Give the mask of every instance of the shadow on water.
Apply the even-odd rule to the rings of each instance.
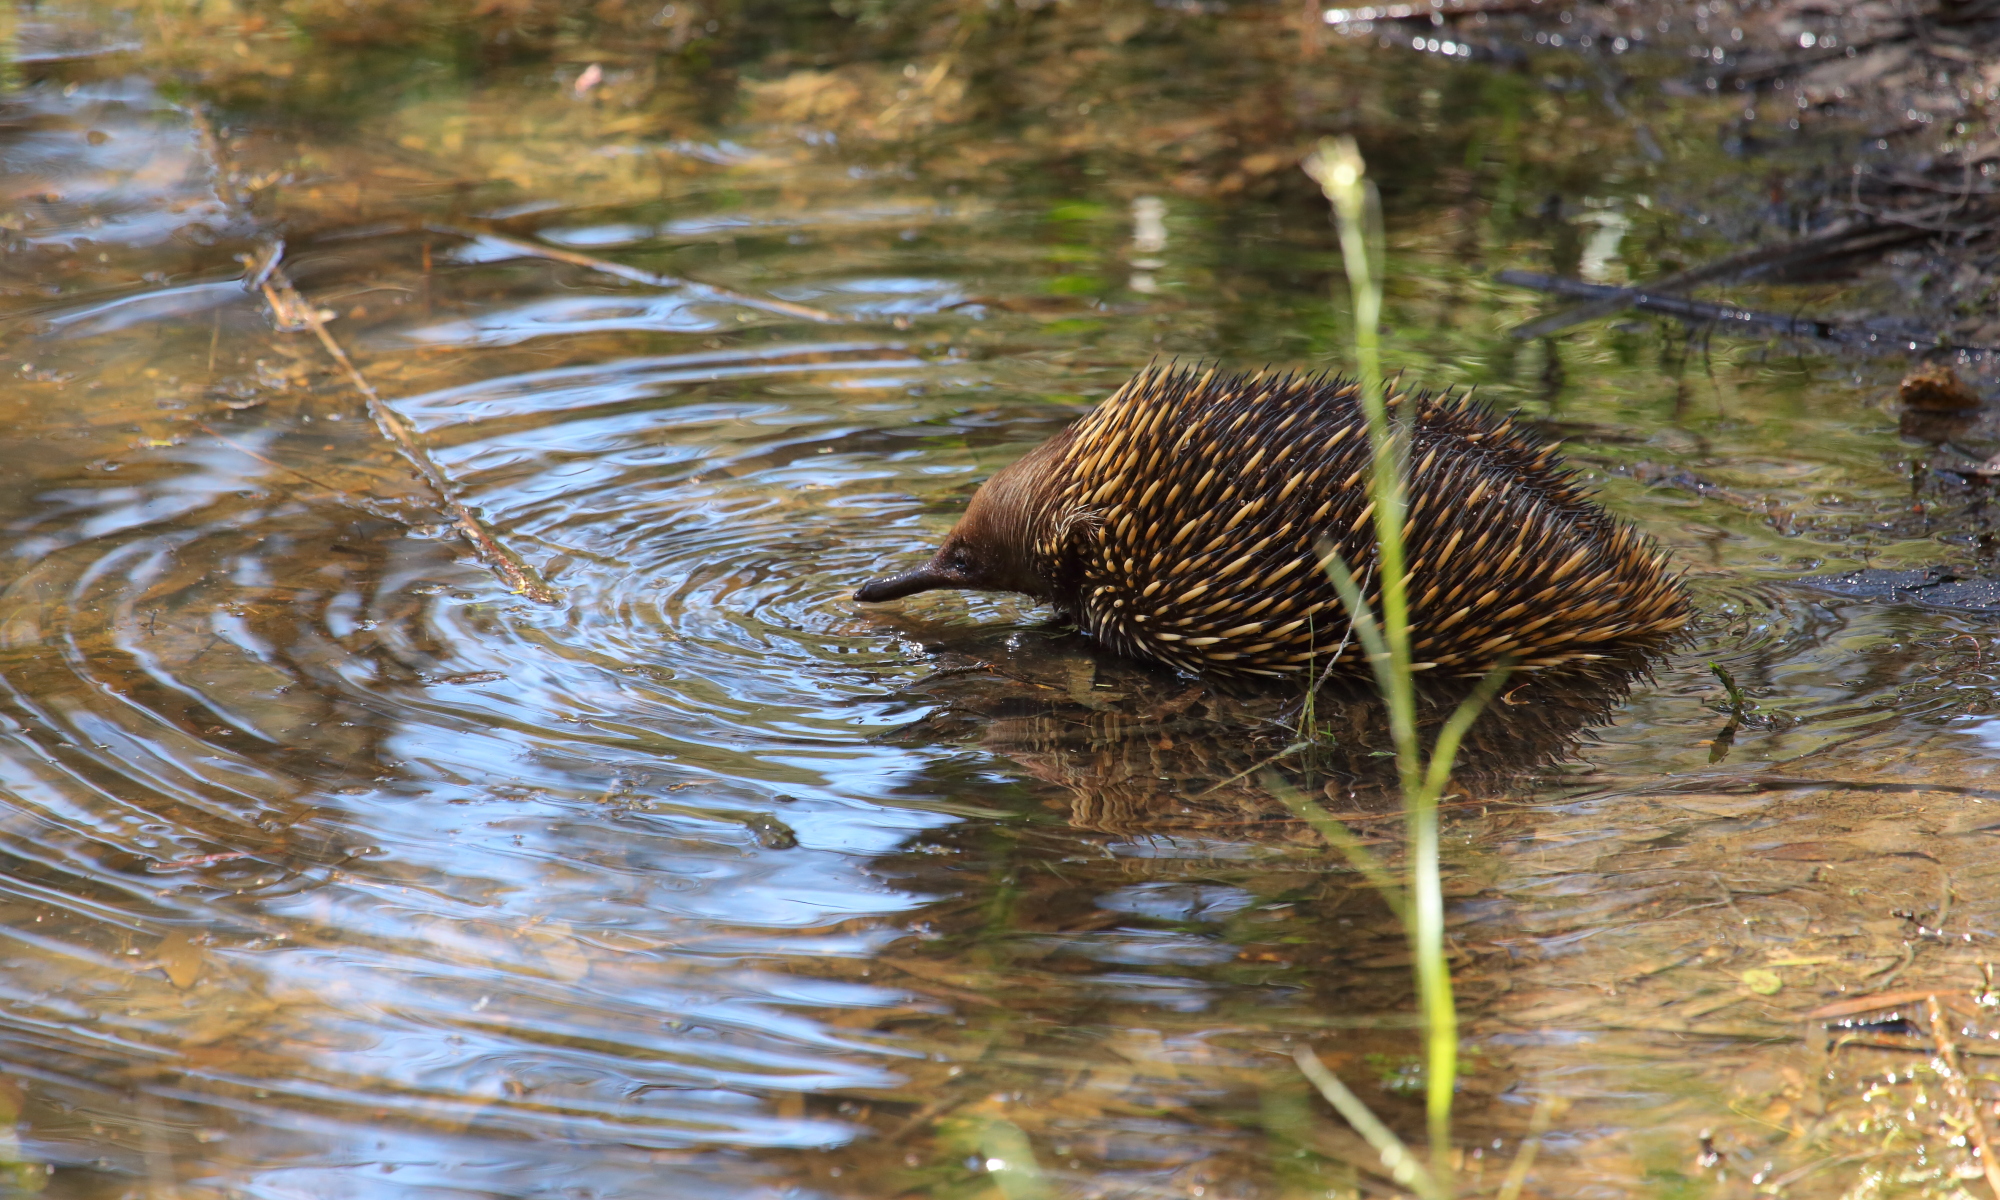
[[[1620,282],[1680,268],[1754,236],[1767,164],[1716,144],[1731,97],[1663,92],[1635,117],[1535,19],[1498,16],[1461,41],[1337,36],[1309,13],[1198,6],[479,8],[298,4],[272,11],[10,9],[0,127],[0,416],[0,1169],[12,1190],[56,1196],[1309,1197],[1394,1194],[1377,1159],[1309,1093],[1288,1057],[1304,1041],[1403,1129],[1422,1123],[1404,938],[1377,897],[1271,794],[1267,771],[1320,798],[1380,854],[1399,848],[1375,709],[1360,693],[1321,694],[1301,749],[1301,689],[1245,694],[1107,658],[1009,597],[938,595],[865,609],[851,588],[933,546],[980,479],[1061,428],[1155,354],[1337,367],[1346,316],[1326,300],[1338,258],[1296,151],[1323,128],[1352,126],[1389,183],[1391,357],[1421,386],[1474,386],[1558,436],[1609,505],[1675,551],[1701,604],[1688,644],[1624,692],[1524,683],[1474,730],[1448,810],[1452,953],[1468,1022],[1460,1156],[1469,1189],[1495,1193],[1536,1120],[1548,1122],[1526,1195],[1948,1195],[1978,1169],[1922,997],[1944,995],[1965,1062],[1989,1063],[2000,650],[1984,613],[1796,583],[1845,571],[1990,568],[1986,417],[1902,421],[1885,398],[1902,366],[1617,319],[1522,345],[1506,333],[1543,310],[1486,273],[1512,263]],[[280,330],[239,263],[283,237],[289,274],[469,505],[563,596],[546,606],[509,591],[468,549],[311,334]],[[1750,288],[1769,310],[1889,292],[1874,278]],[[1633,79],[1679,79],[1671,54],[1633,55]],[[1810,1012],[1871,995],[1836,1034]]]

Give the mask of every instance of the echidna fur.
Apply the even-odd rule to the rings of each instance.
[[[1323,561],[1335,551],[1379,606],[1368,437],[1355,383],[1335,377],[1236,375],[1171,366],[1148,368],[1086,416],[987,481],[930,563],[904,575],[865,584],[856,599],[878,602],[937,587],[1017,591],[1052,603],[1080,628],[1117,652],[1191,672],[1225,676],[1281,676],[1309,670],[1358,675],[1367,664]],[[1509,658],[1520,671],[1595,673],[1599,665],[1632,664],[1663,648],[1691,617],[1688,598],[1655,544],[1593,502],[1548,446],[1469,397],[1390,388],[1391,416],[1415,415],[1409,459],[1406,553],[1412,653],[1420,669],[1474,676]]]

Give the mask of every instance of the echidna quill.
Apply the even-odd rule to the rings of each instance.
[[[1333,549],[1364,584],[1373,579],[1376,555],[1366,422],[1355,384],[1334,378],[1227,376],[1175,367],[1144,371],[1089,414],[987,481],[935,556],[916,570],[862,585],[857,600],[886,601],[939,587],[1013,591],[1047,601],[1110,649],[1192,673],[1268,676],[1327,669],[1351,675],[1365,670],[1365,657],[1322,562]],[[1476,675],[1509,658],[1520,671],[1584,671],[1638,661],[1662,648],[1691,617],[1688,600],[1660,550],[1590,500],[1548,447],[1467,398],[1392,389],[1391,413],[1415,412],[1406,538],[1413,655],[1422,668],[1454,675]]]

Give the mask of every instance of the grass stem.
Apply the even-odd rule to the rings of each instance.
[[[1438,809],[1463,737],[1509,675],[1506,662],[1487,674],[1445,722],[1426,755],[1419,736],[1415,673],[1430,665],[1413,662],[1406,550],[1408,467],[1415,431],[1415,404],[1398,395],[1392,403],[1382,376],[1379,345],[1383,290],[1379,205],[1354,142],[1327,138],[1303,165],[1332,204],[1353,305],[1357,384],[1371,449],[1370,493],[1376,537],[1374,604],[1336,549],[1322,547],[1323,563],[1347,607],[1352,634],[1361,640],[1386,709],[1405,816],[1408,845],[1404,885],[1395,889],[1343,826],[1301,797],[1286,801],[1375,882],[1403,922],[1411,944],[1420,1009],[1425,1025],[1426,1113],[1431,1162],[1428,1177],[1438,1196],[1451,1194],[1451,1106],[1457,1076],[1458,1024],[1445,938]],[[1365,1137],[1354,1115],[1321,1083],[1321,1089]],[[1365,1112],[1366,1106],[1342,1088],[1354,1108]]]

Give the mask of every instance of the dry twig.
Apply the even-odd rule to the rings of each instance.
[[[1962,1005],[1964,1001],[1949,995],[1941,997],[1932,989],[1911,989],[1893,992],[1880,992],[1829,1003],[1805,1014],[1805,1019],[1811,1021],[1827,1021],[1883,1011],[1918,1002],[1939,999],[1950,1005]]]

